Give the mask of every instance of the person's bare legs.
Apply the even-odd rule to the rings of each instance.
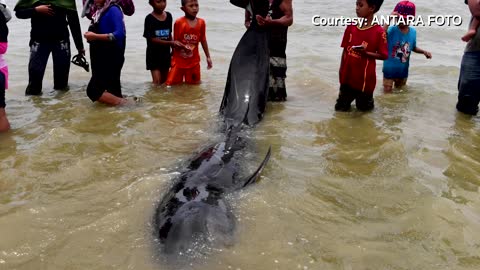
[[[10,129],[10,125],[6,115],[5,109],[4,108],[0,108],[0,132],[8,131]]]
[[[160,70],[160,75],[159,84],[162,84],[166,82],[168,75],[169,70],[168,68],[164,70]]]
[[[152,82],[153,84],[157,86],[161,84],[161,74],[160,70],[151,70]]]
[[[393,80],[391,79],[384,78],[383,81],[384,93],[391,93],[393,88]]]
[[[128,103],[128,101],[127,99],[118,97],[106,91],[105,91],[100,97],[97,101],[106,104],[116,106],[120,105],[124,105]]]

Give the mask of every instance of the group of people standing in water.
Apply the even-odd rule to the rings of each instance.
[[[356,102],[357,109],[367,111],[374,108],[373,93],[376,85],[375,60],[385,60],[383,70],[384,75],[383,84],[385,91],[405,85],[408,77],[410,52],[422,53],[426,58],[432,58],[432,53],[416,47],[416,33],[413,27],[406,25],[381,26],[372,23],[374,15],[380,8],[384,0],[356,0],[356,14],[366,21],[361,25],[349,25],[345,30],[341,45],[343,49],[339,74],[340,88],[335,110],[350,111],[352,101]],[[172,15],[166,11],[166,0],[148,0],[154,11],[146,16],[143,37],[147,40],[146,69],[150,70],[153,84],[170,86],[184,82],[188,84],[201,83],[199,45],[203,48],[209,70],[213,66],[206,37],[206,21],[197,17],[199,9],[199,0],[177,0],[186,15],[173,21]],[[28,67],[29,81],[25,91],[26,95],[40,95],[42,91],[42,82],[48,58],[52,53],[54,74],[54,90],[67,90],[71,55],[70,50],[69,27],[78,53],[73,62],[88,69],[78,14],[74,0],[19,0],[14,9],[16,17],[23,19],[31,19],[30,60]],[[87,95],[91,100],[111,105],[120,105],[135,102],[122,96],[120,78],[124,61],[126,33],[123,15],[132,16],[135,10],[132,0],[84,0],[82,15],[91,20],[91,25],[83,36],[90,45],[90,56],[92,75],[87,88]],[[268,99],[272,101],[285,101],[287,97],[285,82],[287,66],[286,61],[287,31],[293,20],[292,0],[229,0],[232,4],[245,8],[245,27],[269,32],[270,71]],[[462,59],[458,87],[457,111],[476,116],[480,99],[480,31],[477,31],[480,17],[480,0],[465,0],[472,15],[469,30],[462,39],[468,43]],[[8,84],[8,68],[2,56],[6,51],[8,31],[7,23],[11,16],[4,2],[0,1],[0,131],[8,130],[10,126],[5,113],[5,90]],[[392,12],[394,16],[415,16],[415,5],[409,1],[400,1]],[[266,7],[267,16],[260,16],[255,7]]]
[[[171,14],[166,11],[166,0],[148,0],[154,11],[146,16],[143,36],[147,40],[146,69],[151,71],[153,85],[164,84],[170,86],[181,83],[196,84],[201,83],[199,45],[201,44],[206,57],[208,70],[213,66],[206,38],[206,21],[196,16],[199,10],[198,0],[179,0],[185,16],[177,19],[172,27],[173,19]],[[83,67],[88,71],[90,67],[85,58],[85,50],[75,0],[19,0],[14,9],[17,18],[31,20],[30,53],[30,61],[28,66],[29,80],[25,93],[27,95],[42,95],[42,83],[49,56],[52,54],[54,79],[54,90],[67,91],[71,57],[69,28],[78,52],[72,62]],[[84,9],[81,14],[91,20],[90,28],[83,35],[90,47],[91,78],[87,87],[87,95],[91,100],[111,105],[120,105],[134,103],[135,99],[124,98],[121,91],[121,72],[125,59],[126,33],[123,15],[132,16],[135,10],[133,0],[83,0]],[[286,101],[285,79],[286,75],[286,55],[287,29],[293,22],[292,0],[261,0],[268,4],[268,15],[263,17],[253,13],[251,8],[245,12],[245,24],[247,28],[254,24],[269,32],[271,57],[270,100]],[[0,131],[6,131],[10,127],[5,111],[5,88],[0,94]],[[8,38],[8,27],[0,17],[0,40]],[[0,56],[7,50],[2,51],[2,43],[0,42]],[[4,62],[0,57],[0,70]],[[246,0],[245,3],[259,1],[257,0]],[[4,27],[7,33],[1,31]]]
[[[415,28],[405,23],[408,17],[416,16],[416,8],[414,3],[409,1],[399,1],[390,16],[395,17],[404,17],[394,25],[387,25],[381,26],[374,23],[374,16],[380,9],[385,0],[356,0],[356,12],[358,17],[363,19],[363,23],[359,25],[350,25],[346,28],[341,45],[343,49],[340,67],[340,90],[335,106],[336,111],[348,111],[351,107],[351,103],[355,101],[357,110],[368,111],[374,108],[373,92],[376,86],[376,60],[383,60],[383,87],[385,92],[391,92],[393,88],[403,87],[406,83],[408,78],[409,61],[411,52],[422,53],[428,60],[432,57],[431,53],[417,46]],[[469,6],[472,16],[468,31],[461,39],[468,42],[462,61],[458,86],[459,93],[458,95],[457,110],[468,115],[476,115],[478,111],[478,105],[480,101],[480,33],[477,29],[479,25],[480,9],[480,0],[465,0],[465,4]]]

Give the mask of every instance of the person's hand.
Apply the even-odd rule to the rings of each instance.
[[[391,14],[392,17],[396,17],[396,18],[400,16],[400,13],[396,12],[398,11],[393,11]]]
[[[40,5],[36,7],[35,6],[35,11],[38,13],[49,16],[53,16],[55,14],[54,11],[51,7],[51,5]]]
[[[210,57],[207,57],[207,69],[211,69],[213,66],[213,65],[212,61]]]
[[[363,56],[367,54],[366,47],[366,46],[362,44],[363,45],[356,46],[352,46],[352,50],[353,50],[359,54]]]
[[[179,41],[178,40],[174,40],[172,44],[173,44],[173,47],[179,48],[177,47],[184,48],[185,46],[185,45]]]
[[[194,50],[193,49],[195,48],[195,45],[189,44],[185,44],[184,47],[186,50],[190,52]]]
[[[85,39],[89,42],[94,41],[96,38],[96,34],[92,32],[89,31],[84,34]]]
[[[80,54],[84,56],[85,56],[85,49],[79,49],[78,52],[79,56]]]
[[[423,52],[425,53],[423,53],[427,59],[431,59],[432,58],[432,54],[430,52],[426,51]]]
[[[366,47],[362,44],[363,45],[353,46],[351,47],[352,49],[359,52],[361,51],[365,51]]]
[[[247,29],[249,28],[251,24],[251,20],[246,20],[244,24]]]
[[[270,16],[267,16],[264,18],[259,15],[256,15],[256,19],[259,26],[265,26],[271,24],[272,20]]]

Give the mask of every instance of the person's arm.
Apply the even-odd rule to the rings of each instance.
[[[114,26],[114,31],[110,33],[100,34],[95,33],[91,32],[86,32],[84,35],[87,41],[110,41],[121,40],[125,38],[125,28],[123,22],[123,14],[118,7],[114,6],[109,9],[105,15],[103,19],[112,21]]]
[[[292,0],[283,0],[281,4],[280,3],[280,7],[281,11],[285,14],[281,18],[275,19],[273,19],[269,16],[268,16],[264,18],[259,15],[256,15],[257,23],[261,26],[267,25],[272,26],[284,26],[288,27],[292,25],[293,23],[293,13]]]
[[[169,39],[171,40],[165,40],[158,37],[152,37],[154,38],[149,38],[149,40],[153,43],[161,45],[170,46],[176,46],[176,44],[173,40]]]
[[[28,8],[24,9],[20,9],[15,11],[15,16],[20,19],[27,19],[32,18],[32,17],[35,12],[35,8]]]
[[[50,5],[41,5],[34,7],[30,8],[20,9],[16,10],[15,13],[16,17],[20,19],[27,19],[32,18],[35,13],[41,14],[49,16],[53,16],[54,12]]]
[[[420,53],[425,55],[424,56],[428,59],[431,59],[432,57],[431,53],[422,49],[418,47],[416,47],[412,50],[416,53]]]
[[[206,40],[203,40],[201,43],[206,57],[207,59],[207,69],[211,69],[213,66],[212,60],[211,60],[209,51],[208,44]]]
[[[475,17],[474,16],[470,26],[470,30],[474,30],[476,32],[477,29],[480,25],[480,18]]]
[[[245,19],[244,24],[246,28],[249,28],[251,24],[252,18],[252,16],[250,12],[246,9],[245,10]]]
[[[480,18],[480,0],[468,0],[468,4],[470,11],[473,17]]]
[[[125,27],[124,23],[123,14],[121,10],[121,9],[116,6],[112,6],[109,11],[111,20],[113,21],[114,27],[114,31],[110,34],[113,36],[113,40],[121,40],[125,39],[126,35]]]
[[[207,59],[207,69],[211,69],[213,65],[210,55],[208,45],[206,37],[206,25],[207,24],[203,23],[202,28],[202,36],[203,36],[201,40],[202,47],[204,51],[205,55]]]
[[[78,15],[77,11],[67,10],[66,15],[67,13],[67,19],[70,30],[76,47],[79,53],[80,54],[84,55],[85,51],[81,33],[81,29]]]
[[[375,59],[380,60],[384,60],[388,59],[388,46],[386,37],[386,33],[385,33],[382,28],[382,31],[377,33],[378,37],[377,38],[378,42],[377,43],[377,47],[376,52],[372,52],[366,51],[365,47],[355,50],[361,53],[366,57]]]

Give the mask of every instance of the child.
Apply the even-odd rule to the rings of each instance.
[[[5,91],[8,87],[8,68],[3,56],[7,50],[8,44],[7,39],[9,31],[7,25],[7,19],[2,11],[0,13],[0,132],[6,131],[10,129],[10,125],[6,115],[5,108],[6,104],[5,103]],[[6,8],[6,4],[0,3],[3,8]]]
[[[90,44],[90,51],[92,74],[90,81],[87,87],[87,95],[93,102],[98,101],[110,105],[120,105],[128,103],[127,99],[123,98],[121,91],[121,85],[120,81],[121,71],[124,63],[124,59],[126,35],[122,10],[115,2],[115,0],[94,0],[97,7],[96,13],[92,15],[92,24],[84,35],[87,40]]]
[[[388,50],[389,54],[388,59],[384,61],[383,68],[384,79],[383,80],[384,92],[391,92],[394,85],[394,83],[396,88],[404,86],[407,82],[410,56],[412,51],[418,53],[424,54],[427,59],[431,59],[432,56],[430,52],[420,49],[416,44],[416,31],[413,27],[400,23],[400,24],[392,26],[385,25],[384,28],[387,32]],[[402,16],[406,18],[409,16],[415,16],[415,4],[409,1],[400,1],[396,6],[391,16]]]
[[[181,83],[184,81],[188,84],[198,84],[201,82],[200,65],[200,58],[198,50],[198,44],[201,43],[206,57],[207,59],[208,69],[212,68],[212,61],[210,57],[206,36],[206,25],[204,20],[196,17],[199,10],[199,5],[197,0],[181,0],[182,5],[181,9],[185,12],[185,16],[177,19],[174,25],[174,40],[179,42],[178,46],[175,47],[173,51],[172,67],[165,85],[169,86]]]
[[[363,23],[356,25],[350,25],[346,27],[341,46],[344,48],[340,67],[340,89],[338,98],[335,105],[335,111],[350,111],[351,103],[355,99],[357,109],[363,111],[373,110],[374,106],[373,93],[376,83],[376,68],[375,59],[385,60],[388,56],[386,35],[382,27],[372,23],[374,14],[378,11],[383,3],[383,0],[356,0],[356,12],[358,17],[363,18]]]
[[[146,60],[146,69],[151,71],[152,81],[153,85],[159,85],[165,82],[171,65],[170,61],[171,57],[170,47],[174,45],[171,34],[172,30],[172,15],[168,12],[164,11],[166,6],[166,0],[149,0],[149,4],[153,7],[153,12],[147,15],[145,19],[143,36],[147,39]]]

